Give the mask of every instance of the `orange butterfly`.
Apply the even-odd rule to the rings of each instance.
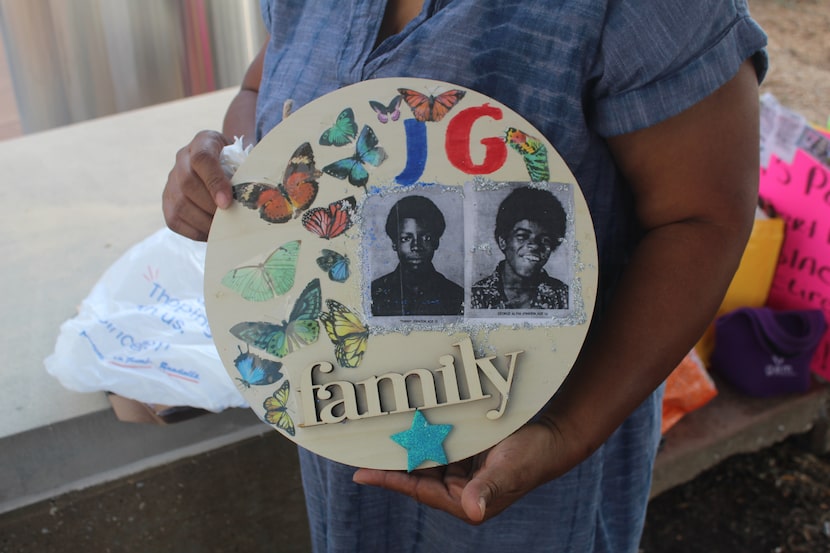
[[[326,239],[330,239],[338,236],[347,230],[352,226],[356,204],[355,197],[351,196],[332,203],[326,208],[320,207],[309,210],[303,216],[302,222],[305,228],[320,237]]]
[[[241,204],[251,209],[259,209],[261,218],[266,221],[273,223],[282,223],[287,221],[309,207],[315,199],[318,191],[318,184],[316,180],[323,173],[315,168],[313,153],[309,143],[305,142],[296,149],[289,161],[283,177],[282,183],[275,185],[257,182],[242,183],[234,187],[234,195]]]
[[[455,89],[443,93],[436,96],[428,95],[409,89],[401,88],[397,90],[401,95],[403,99],[411,108],[416,120],[421,121],[431,121],[436,122],[441,121],[444,117],[464,96],[466,92],[461,90]]]

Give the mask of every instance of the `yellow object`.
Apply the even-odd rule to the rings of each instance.
[[[715,318],[740,307],[760,307],[765,305],[775,272],[784,235],[785,223],[783,219],[771,218],[767,219],[756,219],[747,245],[736,272]],[[714,323],[712,322],[694,348],[704,364],[708,367],[710,363],[710,357],[715,345]]]

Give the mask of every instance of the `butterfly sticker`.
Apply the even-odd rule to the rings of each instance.
[[[550,175],[546,146],[536,138],[532,137],[517,129],[511,127],[506,131],[505,140],[513,149],[522,155],[528,172],[530,177],[533,182],[549,181]]]
[[[378,140],[373,130],[366,124],[357,138],[355,154],[349,157],[335,162],[323,167],[323,172],[342,180],[348,179],[351,184],[358,187],[363,187],[367,184],[369,175],[364,165],[365,163],[377,168],[387,157],[385,150],[378,145]]]
[[[283,377],[281,371],[282,363],[268,359],[264,359],[250,352],[250,350],[244,351],[238,346],[240,353],[234,360],[234,364],[241,375],[237,379],[243,386],[247,388],[275,383]]]
[[[314,278],[305,288],[293,306],[288,321],[283,321],[279,324],[266,322],[241,322],[235,325],[230,329],[230,333],[247,344],[277,357],[282,358],[296,350],[316,342],[319,335],[319,324],[317,320],[321,312],[321,292],[319,279]]]
[[[293,241],[280,246],[263,261],[257,264],[245,265],[235,268],[226,273],[222,280],[222,284],[240,294],[245,300],[257,302],[265,301],[285,293],[293,287],[300,245],[300,241]]]
[[[369,333],[367,327],[363,324],[355,313],[335,300],[329,299],[326,303],[329,311],[321,313],[320,318],[329,337],[335,347],[335,356],[341,367],[356,368],[360,363],[366,350]]]
[[[345,108],[338,116],[333,126],[323,132],[319,139],[319,144],[325,146],[343,146],[353,141],[357,134],[357,124],[355,120],[354,113],[351,108]]]
[[[290,382],[287,379],[272,395],[264,400],[263,407],[266,411],[264,418],[266,422],[271,424],[293,436],[295,435],[295,425],[287,410],[287,404],[290,393]]]
[[[351,196],[332,203],[326,208],[321,207],[312,209],[305,213],[302,220],[304,227],[311,232],[324,239],[331,239],[340,235],[350,228],[354,221],[354,214],[356,206],[356,202],[355,197]]]
[[[399,94],[392,99],[388,105],[384,105],[383,103],[369,99],[369,104],[376,113],[379,122],[385,124],[390,121],[397,121],[400,116],[400,105],[402,98]]]
[[[330,279],[335,282],[342,283],[346,281],[350,275],[350,270],[349,266],[350,262],[348,256],[329,249],[322,249],[321,256],[316,259],[317,264],[322,270],[327,272]]]
[[[312,149],[309,143],[305,142],[298,147],[291,157],[285,170],[282,182],[278,186],[259,182],[251,182],[239,184],[234,187],[234,195],[241,204],[251,209],[258,209],[263,220],[272,223],[283,223],[288,221],[310,206],[316,197],[318,190],[317,178],[321,177],[321,172],[316,169]]]
[[[411,109],[416,120],[424,122],[440,122],[452,108],[465,96],[466,92],[462,90],[456,89],[450,90],[436,96],[424,94],[414,90],[403,88],[397,89],[403,100]]]

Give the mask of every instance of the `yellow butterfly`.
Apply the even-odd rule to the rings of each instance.
[[[320,318],[330,339],[335,347],[335,356],[342,367],[356,368],[360,363],[366,350],[369,333],[367,327],[363,324],[355,313],[337,301],[329,299],[326,303],[329,311],[321,313]]]
[[[287,411],[287,402],[289,398],[290,385],[288,380],[286,380],[273,394],[264,401],[263,406],[266,410],[264,419],[269,423],[275,425],[292,436],[296,435],[294,423]]]

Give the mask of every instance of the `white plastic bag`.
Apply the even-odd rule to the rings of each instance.
[[[231,179],[238,168],[246,159],[252,148],[253,145],[243,146],[243,137],[234,137],[234,142],[224,147],[221,152],[220,157],[220,163],[226,176]]]
[[[77,315],[61,326],[54,353],[45,360],[46,370],[67,388],[81,392],[108,391],[146,403],[195,407],[217,412],[229,407],[244,407],[248,405],[224,368],[213,343],[204,308],[203,282],[206,245],[180,236],[164,228],[134,246],[107,270],[83,302]]]

